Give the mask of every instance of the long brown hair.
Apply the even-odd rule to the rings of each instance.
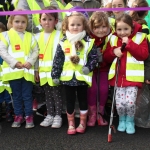
[[[145,20],[144,19],[144,18],[146,15],[148,11],[142,11],[144,10],[140,11],[132,11],[130,14],[131,18],[132,16],[133,21],[135,21],[142,25],[143,24],[147,24]],[[132,5],[134,6],[132,7],[148,7],[148,4],[146,0],[138,0],[134,1]]]
[[[134,25],[133,26],[133,21],[130,15],[129,15],[125,13],[122,14],[116,17],[115,28],[116,30],[117,24],[117,23],[121,21],[127,24],[133,29]]]

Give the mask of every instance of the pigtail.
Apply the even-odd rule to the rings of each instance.
[[[78,64],[80,60],[79,56],[77,55],[73,56],[72,57],[71,55],[70,60],[73,64]]]
[[[80,50],[83,49],[84,46],[82,42],[81,41],[77,41],[76,43],[75,41],[75,46],[76,50]]]

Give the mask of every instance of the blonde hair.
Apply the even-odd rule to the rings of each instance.
[[[15,15],[11,15],[9,18],[9,23],[12,27],[12,23],[15,17],[15,16],[19,15],[20,16],[24,16],[26,18],[27,22],[28,25],[28,16],[24,14],[17,14]],[[21,9],[16,9],[13,11],[24,11]]]
[[[65,34],[68,29],[68,25],[69,23],[68,19],[71,17],[76,16],[80,19],[82,19],[83,23],[83,30],[85,30],[88,34],[90,30],[89,31],[88,20],[87,19],[82,13],[78,12],[71,12],[71,14],[70,15],[65,17],[62,23],[62,33]]]
[[[104,24],[108,27],[110,27],[108,18],[107,14],[106,14],[103,12],[94,12],[90,18],[89,23],[90,30],[92,30],[98,27],[103,25]]]

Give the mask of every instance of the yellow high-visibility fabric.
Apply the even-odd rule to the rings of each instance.
[[[7,33],[9,38],[8,41],[4,38],[4,36],[1,36],[1,39],[5,44],[8,48],[8,53],[17,60],[21,62],[21,63],[25,63],[27,59],[30,54],[30,51],[33,46],[34,48],[34,43],[32,46],[32,34],[28,32],[25,32],[23,41],[18,34],[14,29],[10,29]],[[30,81],[34,83],[34,67],[30,68],[29,70],[25,68],[24,69],[20,69],[14,68],[16,69],[11,69],[8,64],[4,61],[3,60],[2,69],[2,81],[4,82],[16,79],[19,79],[23,77],[28,81]],[[3,35],[3,33],[1,34]]]
[[[75,75],[77,80],[81,81],[85,81],[90,87],[92,84],[92,76],[93,72],[91,72],[87,75],[84,75],[82,71],[83,66],[86,64],[87,60],[88,53],[90,52],[92,48],[94,43],[94,39],[89,39],[89,42],[86,42],[83,40],[80,41],[83,43],[84,47],[83,49],[77,51],[77,55],[79,56],[80,60],[78,64],[73,64],[70,60],[71,53],[72,49],[72,44],[67,40],[63,41],[65,42],[60,42],[60,44],[64,52],[65,56],[65,60],[62,73],[60,79],[62,81],[68,81],[72,79],[74,73]],[[66,52],[67,51],[69,52]]]
[[[127,53],[126,73],[126,78],[128,81],[139,82],[144,82],[144,62],[142,61],[138,61],[128,52]],[[144,39],[145,37],[146,39],[146,34],[142,33],[137,33],[132,39],[136,44],[140,44]],[[117,58],[115,58],[111,66],[109,71],[109,75],[108,79],[110,80],[111,79],[115,76],[116,66]],[[115,46],[117,46],[118,37],[117,37],[114,35],[112,35],[110,39],[110,43],[112,47]]]

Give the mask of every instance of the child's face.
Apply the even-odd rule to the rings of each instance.
[[[112,8],[124,8],[125,6],[125,5],[123,1],[124,0],[113,0],[112,3]],[[115,18],[118,14],[119,15],[123,13],[123,11],[113,11],[113,13],[115,16]]]
[[[46,14],[44,12],[41,16],[40,21],[40,23],[43,28],[45,32],[51,33],[54,29],[56,24],[57,24],[58,20],[57,20],[52,16],[50,14]]]
[[[125,37],[129,37],[131,34],[132,30],[131,26],[130,26],[122,21],[121,21],[117,23],[116,26],[116,31],[117,35],[121,38]]]
[[[24,32],[27,26],[27,20],[25,16],[17,15],[16,15],[13,20],[12,23],[12,25],[13,29],[19,32]]]
[[[83,21],[80,17],[76,16],[70,16],[68,19],[68,29],[71,34],[77,34],[83,31]]]
[[[109,27],[108,27],[104,24],[102,24],[102,25],[95,28],[93,30],[94,35],[95,35],[100,38],[101,38],[107,35],[109,31]]]

